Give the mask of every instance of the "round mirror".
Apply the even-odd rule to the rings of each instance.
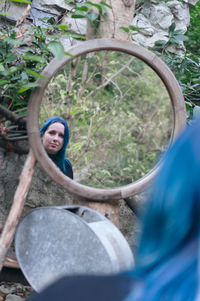
[[[66,187],[68,191],[92,199],[118,199],[141,192],[151,180],[159,167],[159,157],[184,126],[186,121],[184,101],[179,87],[172,73],[164,63],[154,54],[135,44],[123,43],[118,41],[101,39],[101,40],[88,41],[69,50],[70,55],[60,60],[54,59],[46,68],[42,74],[49,80],[40,80],[41,86],[35,90],[31,97],[28,112],[28,129],[30,142],[37,159],[49,175],[56,181]],[[40,141],[39,128],[48,118],[55,115],[60,116],[67,120],[70,131],[70,138],[66,156],[71,161],[74,171],[74,181],[70,180],[59,171],[47,156]]]

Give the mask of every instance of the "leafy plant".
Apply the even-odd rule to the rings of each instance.
[[[32,27],[20,36],[20,32],[13,27],[8,31],[1,29],[0,32],[0,90],[1,103],[7,104],[12,111],[26,107],[28,98],[30,94],[31,89],[38,85],[37,78],[41,78],[40,74],[46,65],[54,56],[59,59],[68,54],[68,53],[64,51],[63,45],[59,42],[59,38],[65,35],[70,36],[68,31],[68,26],[62,26],[49,24],[48,28],[42,28],[39,26]],[[76,38],[82,38],[82,37],[76,34]]]
[[[98,27],[100,20],[100,16],[104,16],[106,14],[107,10],[105,9],[110,8],[112,7],[106,3],[102,1],[98,4],[88,1],[77,3],[73,1],[67,0],[66,1],[66,2],[74,5],[74,10],[69,14],[68,15],[75,19],[82,18],[86,18],[96,27]],[[96,12],[90,9],[93,8],[93,7],[97,9],[97,12]]]
[[[190,9],[190,24],[187,30],[186,34],[188,38],[188,41],[185,42],[185,44],[187,51],[197,56],[200,56],[200,46],[199,48],[200,42],[200,33],[199,35],[200,29],[200,1],[198,1],[194,7]]]
[[[168,53],[168,49],[170,46],[179,45],[183,42],[188,40],[188,37],[183,34],[182,35],[182,30],[176,30],[176,23],[173,22],[170,26],[168,30],[168,36],[167,34],[168,39],[167,41],[165,40],[160,40],[156,41],[154,47],[150,48],[152,50],[158,54],[160,54],[160,52],[164,53]]]
[[[156,41],[154,47],[150,48],[153,51],[158,55],[162,57],[162,58],[171,69],[175,75],[182,89],[188,114],[188,119],[193,118],[193,108],[200,104],[200,99],[200,72],[199,74],[200,66],[200,58],[196,55],[192,54],[190,51],[186,50],[182,55],[178,55],[170,51],[170,46],[175,46],[183,42],[187,42],[189,38],[185,35],[181,34],[181,30],[176,30],[176,26],[173,22],[169,29],[168,34],[168,41],[164,41],[162,40]]]

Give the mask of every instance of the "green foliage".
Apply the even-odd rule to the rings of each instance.
[[[49,117],[53,115],[60,115],[67,119],[70,126],[70,142],[67,155],[73,163],[75,171],[79,173],[85,170],[85,174],[80,183],[96,187],[114,187],[128,184],[146,174],[154,165],[158,154],[164,150],[169,140],[171,131],[172,115],[170,101],[164,85],[155,73],[141,61],[128,55],[117,52],[108,51],[89,54],[73,60],[59,72],[49,85],[44,97],[40,118],[41,125]]]
[[[94,26],[94,27],[98,27],[100,21],[100,17],[105,15],[107,11],[107,8],[111,9],[111,6],[102,1],[98,4],[94,3],[90,1],[80,2],[82,3],[77,3],[73,1],[67,0],[65,0],[66,2],[74,5],[74,10],[69,14],[71,17],[76,19],[81,18],[85,18],[89,20]],[[96,12],[90,9],[94,7],[97,9],[97,12]]]
[[[198,55],[195,55],[186,49],[185,53],[182,55],[178,55],[170,51],[170,47],[175,45],[175,46],[183,42],[189,43],[188,36],[181,34],[181,30],[176,30],[176,26],[174,22],[170,27],[168,31],[168,41],[164,41],[162,40],[156,41],[154,47],[150,49],[161,57],[171,69],[175,75],[181,87],[184,96],[189,119],[193,118],[193,108],[200,104],[200,59]],[[199,47],[196,51],[198,52]]]
[[[180,85],[185,99],[186,106],[188,113],[188,117],[191,118],[192,116],[193,109],[196,105],[200,105],[200,71],[199,73],[200,67],[200,61],[199,57],[198,57],[186,52],[184,56],[182,57],[175,55],[167,56],[166,59],[167,64],[168,64],[174,73],[179,82]]]
[[[183,34],[182,35],[182,30],[176,30],[176,24],[174,23],[172,23],[169,28],[168,31],[168,40],[160,40],[156,41],[154,47],[152,48],[151,49],[159,55],[160,53],[161,52],[167,54],[168,54],[168,48],[171,46],[178,45],[184,41],[188,41],[188,37]]]
[[[185,44],[187,51],[197,56],[200,56],[200,46],[199,48],[200,42],[200,2],[199,0],[195,6],[196,7],[191,8],[190,13],[191,18],[190,23],[190,25],[187,30],[186,35],[187,35],[189,39],[185,43]]]
[[[63,45],[58,40],[64,35],[70,36],[70,32],[67,32],[69,26],[59,26],[49,23],[49,26],[45,28],[41,28],[40,26],[36,26],[29,29],[20,36],[20,31],[12,26],[9,31],[0,29],[0,79],[1,99],[1,103],[8,106],[13,111],[24,108],[26,111],[27,102],[32,88],[38,86],[37,79],[41,78],[40,74],[46,65],[54,56],[59,59],[68,54],[64,50]],[[80,35],[71,34],[77,38],[82,38]]]

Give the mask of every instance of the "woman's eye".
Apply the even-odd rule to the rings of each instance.
[[[50,136],[51,135],[55,135],[55,132],[53,131],[49,131]]]

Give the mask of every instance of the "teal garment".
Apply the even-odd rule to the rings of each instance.
[[[73,170],[72,166],[70,162],[66,157],[65,159],[66,151],[69,139],[69,131],[67,122],[61,117],[54,116],[54,117],[49,118],[41,128],[40,131],[40,135],[43,136],[43,135],[47,129],[52,123],[59,122],[63,124],[65,128],[64,137],[64,141],[62,149],[55,154],[52,155],[48,154],[48,155],[52,160],[61,170],[64,174],[72,179],[73,179]]]
[[[58,280],[38,294],[31,297],[26,301],[91,301],[123,301],[130,291],[131,284],[131,280],[129,277],[121,275],[105,275],[107,276],[99,275],[74,275],[70,276],[65,276]]]
[[[146,211],[141,219],[142,227],[142,233],[140,238],[139,245],[135,259],[135,268],[127,274],[133,279],[132,292],[124,301],[141,301],[145,300],[152,301],[191,301],[196,300],[199,278],[198,280],[199,253],[200,209],[200,119],[192,122],[177,139],[170,149],[166,153],[163,159],[161,168],[153,184],[152,194],[147,202]]]

